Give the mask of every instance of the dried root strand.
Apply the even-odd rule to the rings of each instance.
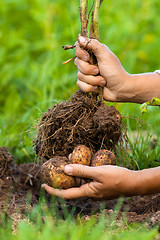
[[[75,45],[66,45],[61,47],[65,50],[73,49],[77,46]]]
[[[76,58],[76,56],[73,57],[64,62],[63,61],[63,65],[64,65],[70,62]]]

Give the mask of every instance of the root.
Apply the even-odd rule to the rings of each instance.
[[[104,102],[99,100],[95,100],[93,95],[83,93],[81,90],[79,90],[72,95],[71,99],[65,102],[58,104],[43,114],[37,130],[37,135],[36,140],[34,144],[36,153],[38,154],[39,158],[44,158],[47,160],[51,158],[56,155],[69,157],[68,156],[78,144],[83,144],[91,148],[92,154],[98,150],[103,147],[109,149],[113,149],[118,142],[121,136],[121,120],[117,118],[118,111],[113,107],[108,107]]]

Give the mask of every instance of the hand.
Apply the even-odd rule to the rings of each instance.
[[[100,199],[101,198],[106,199],[110,199],[118,197],[122,195],[128,196],[134,194],[135,188],[134,190],[135,176],[134,176],[135,172],[121,167],[109,165],[107,167],[106,165],[97,167],[90,167],[82,165],[74,164],[66,165],[64,171],[66,174],[83,178],[88,178],[94,180],[90,182],[80,186],[80,187],[71,188],[66,190],[55,189],[50,187],[46,184],[41,185],[49,194],[64,198],[65,199],[71,199],[83,197],[87,197]]]
[[[127,97],[127,92],[128,80],[130,75],[125,71],[121,64],[119,60],[114,53],[111,52],[107,46],[94,39],[90,39],[80,36],[76,45],[76,54],[77,58],[75,60],[75,64],[79,71],[77,75],[78,80],[77,83],[78,87],[83,91],[87,93],[95,90],[97,86],[104,86],[104,98],[108,101],[125,101]],[[89,64],[90,54],[82,48],[84,48],[92,51],[97,59],[98,66],[93,65]],[[100,75],[96,76],[99,72]]]
[[[94,39],[90,39],[80,36],[78,39],[78,43],[76,43],[76,55],[75,64],[79,70],[77,75],[78,79],[77,84],[79,88],[83,91],[87,93],[94,91],[98,86],[104,86],[104,99],[108,101],[125,102],[143,103],[149,101],[154,97],[160,98],[160,74],[155,72],[151,73],[137,74],[128,74],[124,69],[121,64],[119,60],[113,52],[111,52],[107,46]],[[87,51],[82,48],[90,50],[93,52],[97,59],[97,66],[89,64],[90,55]]]

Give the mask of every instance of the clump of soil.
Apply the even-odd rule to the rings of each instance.
[[[39,157],[40,158],[44,158],[47,160],[51,158],[56,155],[69,157],[68,156],[73,150],[77,145],[82,144],[90,148],[92,153],[93,154],[102,148],[113,149],[120,139],[122,135],[121,124],[121,117],[120,113],[116,110],[114,106],[108,107],[104,102],[97,99],[92,94],[88,94],[84,93],[79,89],[71,98],[70,100],[60,103],[59,103],[42,115],[38,128],[37,134],[37,138],[35,142],[35,150]]]
[[[0,213],[5,212],[9,215],[16,213],[19,208],[21,213],[24,213],[27,205],[27,195],[29,191],[31,194],[31,204],[36,203],[38,202],[40,190],[41,182],[40,166],[38,164],[34,163],[26,163],[19,165],[15,163],[13,158],[5,147],[0,147]]]

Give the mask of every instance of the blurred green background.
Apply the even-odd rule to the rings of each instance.
[[[0,145],[8,147],[11,152],[18,162],[30,161],[36,158],[31,144],[35,134],[34,127],[42,113],[58,101],[66,99],[77,89],[76,82],[77,69],[72,62],[62,66],[62,62],[74,56],[74,50],[64,51],[61,47],[66,44],[74,44],[80,31],[79,9],[79,1],[51,0],[0,0]],[[160,68],[160,63],[159,59],[160,53],[160,20],[159,16],[160,6],[160,0],[147,0],[143,1],[135,0],[104,0],[100,12],[100,40],[107,45],[117,55],[125,69],[130,73],[152,72]],[[132,104],[124,104],[117,103],[116,106],[123,116],[130,118],[124,118],[124,124],[127,124],[130,131],[137,130],[137,121],[131,118],[143,119],[150,133],[157,135],[160,133],[160,126],[159,122],[160,110],[158,107],[149,107],[147,113],[142,116],[139,109],[140,105]]]

